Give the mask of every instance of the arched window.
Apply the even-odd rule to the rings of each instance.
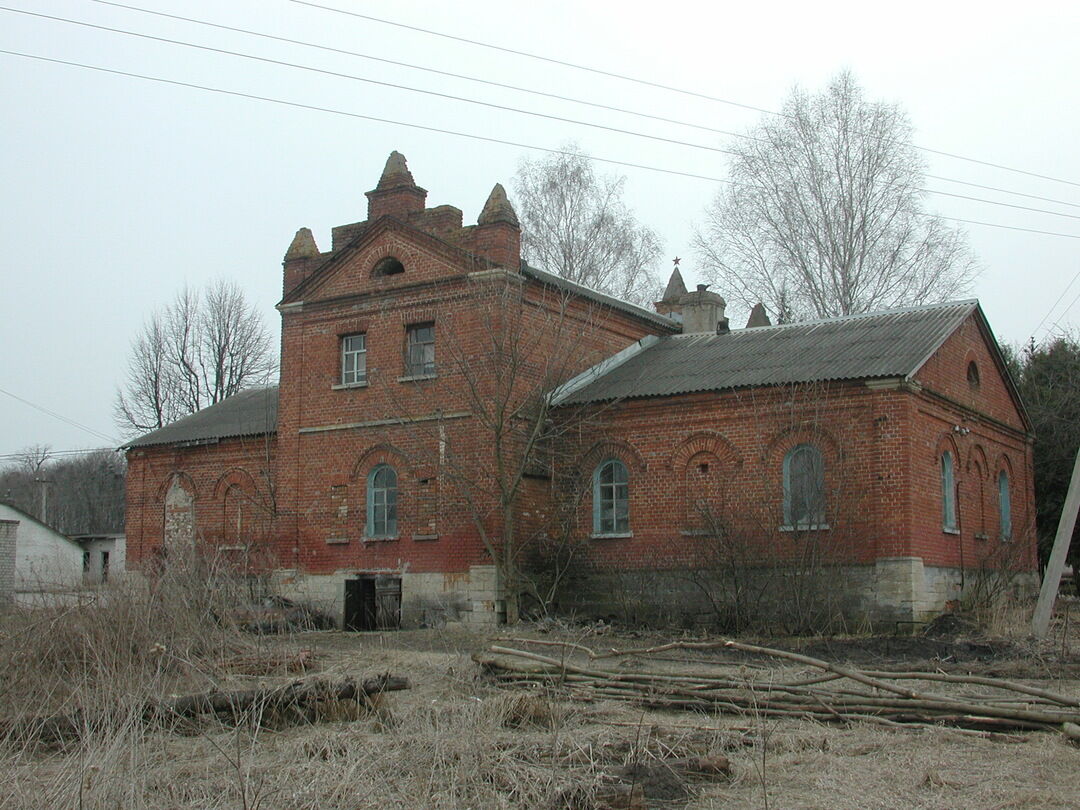
[[[998,496],[1000,527],[1001,539],[1006,540],[1010,539],[1012,530],[1011,513],[1011,499],[1010,495],[1008,475],[1007,471],[1003,470],[999,473],[998,480]]]
[[[393,537],[397,532],[397,516],[396,512],[397,496],[397,474],[393,468],[385,464],[380,464],[371,470],[367,480],[367,517],[366,536],[374,538]]]
[[[595,534],[616,534],[629,532],[629,517],[628,474],[626,466],[618,459],[608,459],[600,464],[593,473],[593,529]]]
[[[825,524],[824,463],[820,450],[812,444],[800,444],[790,450],[785,456],[783,464],[784,508],[784,521],[786,526],[796,528],[823,528]]]
[[[954,532],[958,530],[957,524],[956,493],[953,456],[948,450],[941,455],[940,464],[940,472],[942,492],[942,525],[944,530]]]

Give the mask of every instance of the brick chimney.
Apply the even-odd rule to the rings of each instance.
[[[305,227],[297,231],[285,255],[283,262],[284,275],[283,288],[283,295],[287,295],[314,272],[321,262],[322,257],[319,251],[310,229]]]
[[[709,292],[707,284],[698,284],[696,291],[684,294],[678,299],[682,312],[683,334],[724,334],[730,331],[728,320],[725,316],[726,303],[723,297],[715,293]]]
[[[520,269],[520,225],[515,211],[507,197],[503,186],[497,183],[493,188],[478,219],[478,223],[469,236],[470,251],[499,265],[516,270]]]
[[[397,151],[392,151],[387,161],[376,188],[366,193],[368,200],[368,221],[373,222],[380,217],[389,215],[405,221],[410,214],[424,211],[427,191],[417,186],[407,166],[405,157]]]

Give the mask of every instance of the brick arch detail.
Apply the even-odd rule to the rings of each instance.
[[[730,468],[736,469],[741,467],[743,463],[742,458],[737,452],[729,441],[720,433],[713,431],[700,431],[686,437],[675,449],[669,461],[669,468],[676,471],[685,469],[690,460],[701,453],[708,453]]]
[[[219,477],[214,487],[213,496],[216,501],[222,499],[230,488],[235,486],[242,490],[245,494],[254,495],[259,492],[253,476],[245,469],[236,467],[228,470]]]
[[[761,457],[769,469],[780,463],[788,451],[800,444],[810,444],[821,450],[827,462],[835,463],[843,460],[843,450],[840,443],[831,432],[818,425],[794,425],[783,429],[773,436],[766,445]]]
[[[395,468],[399,473],[404,472],[410,477],[414,477],[414,471],[405,454],[393,445],[388,443],[379,443],[362,452],[353,466],[349,477],[350,481],[366,480],[368,472],[377,464],[385,463]]]
[[[172,486],[174,482],[178,482],[192,497],[193,501],[198,499],[197,487],[191,475],[183,471],[173,471],[164,478],[157,488],[157,497],[158,501],[163,501]]]
[[[965,467],[965,471],[969,474],[973,473],[974,469],[978,469],[980,478],[984,481],[988,479],[990,473],[988,465],[985,451],[981,445],[976,443],[970,448]]]
[[[960,463],[963,458],[955,438],[950,430],[942,433],[939,437],[935,446],[935,450],[933,460],[935,464],[939,463],[941,455],[947,450],[951,452],[955,463],[954,468],[954,473],[959,474],[962,468]]]
[[[586,472],[591,474],[592,470],[603,460],[607,458],[616,458],[639,472],[645,472],[648,466],[641,454],[633,445],[626,441],[606,439],[595,443],[582,456],[580,467]]]

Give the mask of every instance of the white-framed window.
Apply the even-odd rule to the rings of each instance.
[[[629,485],[627,466],[617,459],[608,459],[599,464],[593,473],[593,534],[623,534],[629,532]]]
[[[1011,505],[1011,499],[1009,487],[1009,478],[1006,470],[1001,470],[998,477],[998,496],[1000,535],[1002,540],[1010,540],[1012,532]]]
[[[343,337],[341,343],[341,360],[342,366],[341,385],[353,385],[366,383],[366,334],[361,333]]]
[[[410,377],[435,375],[436,371],[435,360],[435,327],[433,322],[411,325],[407,327],[406,340],[405,374]]]
[[[379,464],[370,471],[367,480],[367,522],[365,536],[372,538],[383,538],[392,537],[397,534],[397,503],[398,487],[396,470],[386,464]]]
[[[786,527],[802,529],[824,528],[826,523],[824,472],[824,460],[820,451],[815,445],[803,443],[794,447],[784,456],[783,467],[784,523]]]
[[[942,495],[942,526],[945,531],[954,532],[958,531],[957,518],[955,476],[953,454],[949,451],[944,451],[940,458],[940,472]]]

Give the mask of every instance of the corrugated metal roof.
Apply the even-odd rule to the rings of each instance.
[[[678,328],[678,322],[652,311],[598,291],[543,270],[531,266],[522,261],[520,268],[522,275],[571,293],[579,295],[605,305],[670,329]]]
[[[699,334],[668,336],[562,398],[555,396],[558,405],[756,386],[835,380],[906,377],[914,373],[978,305],[977,301],[969,300],[778,326],[750,328],[719,335]]]
[[[266,434],[276,432],[278,401],[278,387],[274,386],[242,391],[220,402],[129,442],[125,447],[137,447],[166,444],[178,444]]]

